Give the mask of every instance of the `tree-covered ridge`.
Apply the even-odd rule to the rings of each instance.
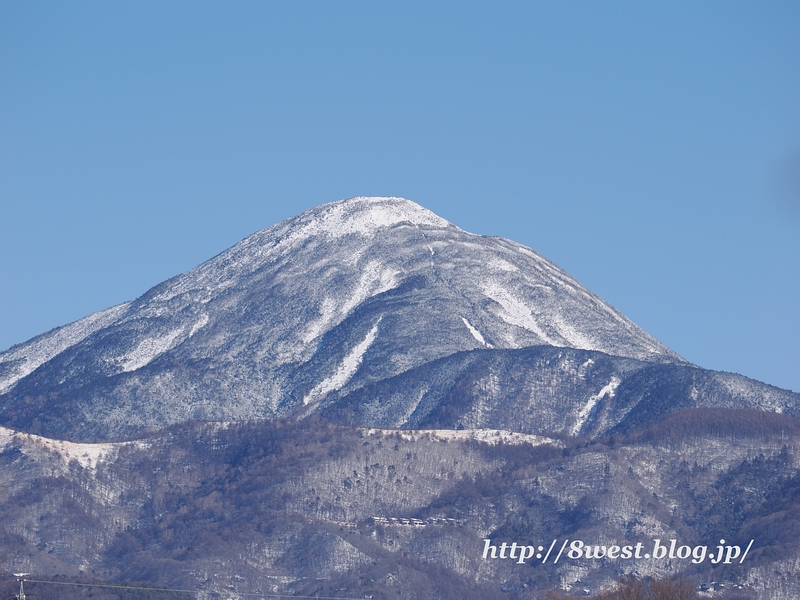
[[[796,417],[727,409],[686,409],[670,413],[657,422],[594,440],[556,434],[537,443],[469,440],[469,432],[379,431],[340,426],[318,419],[221,424],[197,422],[169,428],[155,436],[128,440],[95,464],[70,457],[27,436],[15,436],[0,454],[4,478],[0,545],[9,570],[89,576],[111,581],[150,581],[172,588],[373,597],[521,597],[565,586],[594,593],[625,575],[683,576],[751,587],[786,568],[798,553],[800,502],[797,452],[798,430]],[[482,558],[484,539],[548,546],[552,540],[583,540],[588,544],[648,543],[654,537],[690,545],[715,545],[721,537],[742,547],[754,539],[745,564],[594,560],[582,565],[564,560],[558,565]],[[586,567],[576,579],[574,566]]]

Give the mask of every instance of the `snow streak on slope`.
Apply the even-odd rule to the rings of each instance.
[[[303,400],[304,406],[312,403],[316,404],[330,392],[339,389],[345,385],[355,373],[363,361],[364,355],[376,338],[380,321],[374,325],[365,338],[352,349],[345,357],[337,369],[333,374],[316,385]]]
[[[575,423],[570,433],[573,435],[577,435],[596,406],[598,402],[607,396],[613,397],[616,389],[622,381],[618,377],[614,376],[609,383],[600,390],[597,395],[591,397],[577,415]]]
[[[23,378],[40,366],[68,348],[78,343],[96,331],[108,326],[124,314],[130,303],[125,303],[94,313],[75,322],[38,336],[27,342],[13,347],[0,355],[0,394],[6,392],[19,380]]]
[[[461,319],[470,332],[473,337],[480,343],[485,346],[491,347],[485,340],[482,334],[465,318],[461,316]]]
[[[188,336],[185,327],[178,328],[159,336],[145,338],[134,348],[119,361],[123,372],[132,372],[148,364],[160,355],[175,347],[179,342],[191,336],[208,323],[208,316],[204,314],[200,319],[189,327]]]
[[[320,335],[324,333],[337,324],[351,311],[365,300],[396,287],[399,280],[399,270],[390,268],[384,268],[380,261],[369,261],[363,269],[358,283],[352,293],[343,301],[338,302],[330,297],[323,298],[319,318],[310,323],[302,338],[303,342],[307,344]]]
[[[561,345],[550,338],[540,327],[533,316],[529,307],[523,302],[513,295],[510,291],[495,283],[492,283],[484,287],[484,293],[490,298],[499,304],[503,309],[499,314],[500,318],[510,324],[527,330],[537,335],[543,343],[554,345]]]

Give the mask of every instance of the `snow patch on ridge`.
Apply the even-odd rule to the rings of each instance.
[[[0,452],[16,440],[19,444],[19,448],[22,453],[33,458],[38,458],[44,451],[62,457],[65,469],[71,461],[75,460],[84,468],[94,470],[99,463],[113,458],[121,445],[142,444],[140,442],[78,443],[53,439],[32,434],[24,433],[0,426]]]
[[[493,445],[500,443],[517,445],[528,444],[534,446],[547,444],[563,448],[563,442],[549,437],[530,434],[526,434],[500,429],[466,429],[462,430],[434,429],[417,430],[369,428],[364,431],[370,436],[383,435],[399,435],[403,440],[416,441],[426,438],[444,441],[455,441],[474,440],[483,442]]]

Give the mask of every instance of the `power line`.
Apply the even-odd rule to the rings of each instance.
[[[127,586],[110,584],[67,582],[52,581],[29,579],[25,578],[24,581],[37,583],[59,585],[83,586],[92,587],[101,587],[121,589],[159,591],[164,591],[184,593],[199,593],[201,590],[188,590],[168,588],[161,588],[137,586]],[[207,592],[208,593],[220,594],[224,592]]]
[[[238,592],[225,592],[209,590],[200,590],[146,587],[140,586],[128,586],[112,584],[90,583],[66,582],[51,581],[30,579],[25,578],[25,582],[46,584],[109,588],[134,590],[157,591],[181,593],[198,594],[202,593],[220,595],[227,594],[259,598],[292,598],[326,600],[362,600],[364,598],[339,596],[334,597],[328,596],[315,596],[280,594],[250,593]]]

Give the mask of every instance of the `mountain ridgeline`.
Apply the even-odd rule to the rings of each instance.
[[[469,234],[409,200],[394,198],[356,198],[324,205],[256,233],[197,268],[154,287],[139,298],[39,336],[0,355],[0,423],[11,428],[76,441],[120,439],[189,420],[236,421],[284,417],[301,418],[318,411],[368,427],[416,428],[435,423],[541,432],[600,433],[619,425],[641,401],[653,403],[652,390],[646,390],[648,374],[669,381],[658,410],[689,406],[733,406],[794,412],[797,396],[743,378],[697,370],[536,252],[506,239]]]
[[[48,332],[0,354],[0,571],[33,573],[45,600],[57,581],[103,583],[106,597],[118,593],[106,583],[133,581],[237,599],[246,595],[399,599],[540,598],[552,589],[576,596],[602,597],[622,577],[648,578],[650,590],[678,575],[682,587],[703,583],[699,598],[795,600],[800,594],[800,395],[731,373],[715,372],[690,364],[537,253],[513,241],[468,233],[407,199],[355,198],[320,206],[254,234],[212,259],[132,300]],[[720,547],[742,559],[722,561]]]

